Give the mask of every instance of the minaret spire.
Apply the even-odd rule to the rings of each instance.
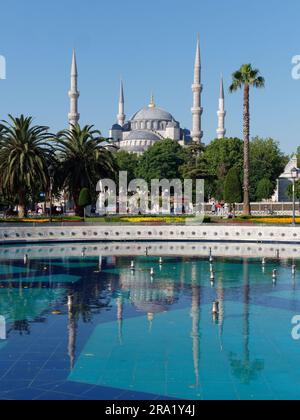
[[[70,112],[68,116],[68,117],[70,128],[73,126],[78,124],[80,118],[80,114],[78,112],[78,99],[80,95],[79,91],[78,90],[78,74],[76,58],[76,53],[74,49],[73,52],[72,60],[71,73],[71,85],[69,93],[70,101]]]
[[[221,76],[220,91],[219,104],[219,108],[217,113],[218,117],[218,119],[217,138],[220,139],[224,138],[226,134],[225,123],[226,112],[225,109],[225,100],[224,89],[223,76]]]
[[[150,98],[150,101],[149,108],[155,108],[155,106],[154,95],[152,91]]]
[[[118,117],[117,115],[118,124],[122,127],[124,126],[126,117],[125,112],[125,106],[124,93],[124,89],[123,82],[121,79],[120,86],[119,104],[118,109]]]
[[[198,35],[196,51],[195,63],[194,70],[194,82],[192,86],[193,96],[193,106],[191,110],[193,117],[193,126],[191,135],[193,141],[197,143],[201,143],[201,140],[203,136],[203,133],[201,129],[201,117],[203,112],[203,108],[201,106],[201,95],[203,87],[201,83],[201,64],[200,43],[200,39]]]

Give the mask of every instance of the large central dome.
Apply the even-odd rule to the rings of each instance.
[[[143,108],[139,111],[132,117],[132,121],[143,121],[147,120],[160,121],[174,121],[174,119],[172,115],[166,111],[160,108],[156,107],[147,107]]]
[[[173,116],[168,112],[160,108],[155,106],[153,95],[152,95],[150,103],[148,107],[144,107],[133,116],[131,120],[132,122],[149,121],[155,121],[159,122],[163,121],[168,122],[173,122],[174,120]]]

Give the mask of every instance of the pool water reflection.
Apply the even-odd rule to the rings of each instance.
[[[264,268],[260,259],[217,258],[214,262],[215,282],[211,284],[208,258],[163,257],[163,263],[159,264],[159,258],[142,256],[134,258],[135,270],[131,270],[131,257],[81,257],[69,257],[43,257],[31,259],[26,266],[22,260],[1,260],[0,271],[0,315],[5,321],[6,340],[0,339],[0,399],[7,399],[268,399],[300,399],[300,374],[298,370],[300,343],[291,339],[292,317],[300,312],[300,277],[298,273],[293,277],[291,267],[294,261],[268,260]],[[220,304],[219,315],[212,315],[212,304],[216,299]],[[275,267],[278,271],[277,283],[273,284],[272,273]],[[300,273],[300,264],[296,263]]]

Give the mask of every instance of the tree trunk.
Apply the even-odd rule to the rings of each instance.
[[[243,209],[244,215],[251,215],[250,202],[250,113],[249,96],[250,88],[247,83],[244,88],[244,108],[243,119],[244,131],[243,129],[244,135],[244,204]]]
[[[20,218],[24,218],[25,216],[25,195],[24,191],[20,191],[19,194],[18,214],[19,219]]]

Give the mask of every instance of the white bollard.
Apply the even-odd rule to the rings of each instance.
[[[25,265],[28,264],[29,260],[29,258],[27,254],[25,254],[24,257],[24,263]]]
[[[154,270],[154,268],[151,268],[150,271],[150,275],[153,277],[155,273]]]
[[[135,271],[135,265],[134,261],[131,261],[131,271]]]

